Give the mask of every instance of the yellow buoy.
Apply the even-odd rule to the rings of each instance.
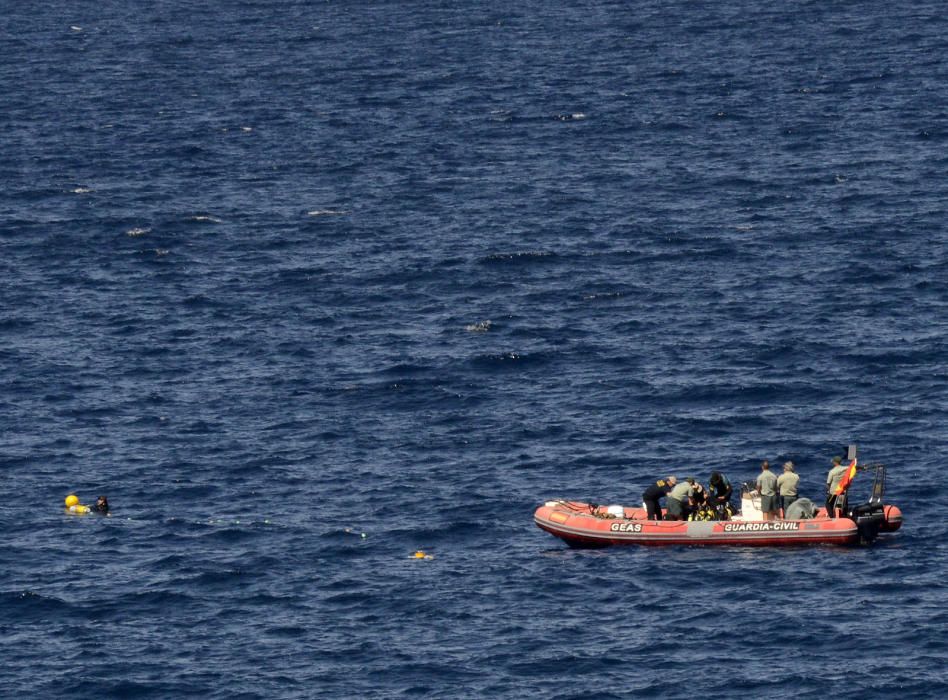
[[[77,496],[73,494],[69,494],[65,499],[65,506],[68,508],[75,506],[79,504],[79,500]]]
[[[422,558],[426,557],[424,552],[419,550],[414,553],[414,557],[417,558]]]

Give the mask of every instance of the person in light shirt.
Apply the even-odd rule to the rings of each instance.
[[[677,484],[668,495],[666,501],[666,520],[687,520],[688,509],[691,507],[691,500],[694,494],[695,479],[692,477],[687,477],[684,481]]]
[[[777,494],[776,490],[777,484],[777,478],[770,470],[769,462],[765,460],[761,465],[761,472],[756,481],[756,485],[761,497],[761,508],[763,520],[767,521],[771,521],[775,519],[775,513],[777,509]]]
[[[781,512],[781,517],[786,518],[786,513],[788,508],[798,497],[798,491],[799,475],[795,473],[793,461],[786,461],[783,466],[783,472],[777,479],[777,489],[780,500]]]
[[[835,493],[838,487],[840,482],[847,471],[848,467],[842,464],[842,458],[837,456],[832,459],[832,466],[827,475],[827,491],[826,508],[827,516],[832,518],[837,516],[837,506],[839,500]]]

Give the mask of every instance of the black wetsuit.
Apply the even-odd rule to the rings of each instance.
[[[730,504],[733,489],[727,477],[719,473],[720,478],[718,481],[709,483],[709,504],[718,512],[719,516],[723,516],[726,509]]]
[[[660,498],[665,497],[674,488],[666,480],[661,479],[650,485],[643,494],[643,500],[646,506],[648,520],[662,520],[662,510],[659,502]]]
[[[731,484],[722,473],[721,480],[716,483],[709,484],[710,497],[712,505],[718,505],[728,503],[732,495],[733,490]]]

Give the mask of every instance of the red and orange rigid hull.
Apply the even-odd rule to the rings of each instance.
[[[589,547],[632,544],[643,545],[724,545],[755,546],[794,546],[814,544],[850,545],[860,541],[856,523],[848,518],[829,518],[823,516],[805,520],[748,521],[739,520],[721,521],[648,521],[642,508],[625,508],[623,517],[608,517],[602,510],[581,502],[558,501],[545,504],[535,511],[534,520],[539,527],[573,546]]]

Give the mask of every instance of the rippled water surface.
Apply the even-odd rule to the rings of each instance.
[[[948,21],[939,3],[586,2],[507,3],[243,1],[8,4],[2,21],[0,204],[0,460],[6,491],[0,510],[0,647],[3,687],[24,697],[376,698],[943,697],[948,694],[943,466],[948,455],[946,111]],[[754,479],[760,459],[796,462],[804,494],[819,500],[829,460],[848,441],[889,469],[888,501],[903,508],[906,525],[871,548],[571,550],[532,524],[533,509],[550,497],[634,505],[655,477],[725,471],[734,483]],[[62,499],[73,491],[86,503],[106,493],[113,517],[65,517]]]

